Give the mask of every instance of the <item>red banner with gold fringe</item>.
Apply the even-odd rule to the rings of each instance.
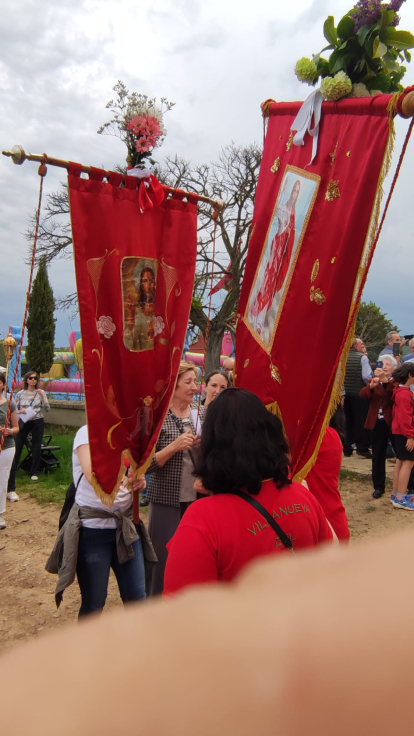
[[[128,458],[136,475],[143,473],[149,465],[174,387],[185,338],[192,295],[197,243],[197,196],[190,195],[186,198],[177,190],[167,199],[154,176],[145,181],[113,172],[107,183],[103,182],[105,171],[93,169],[89,179],[80,178],[80,166],[71,163],[68,179],[82,339],[86,409],[93,474],[92,481],[97,494],[108,506],[117,492],[124,470],[123,459]]]
[[[269,119],[257,192],[247,260],[238,313],[235,385],[252,390],[282,419],[291,447],[293,471],[298,479],[305,477],[314,461],[326,427],[341,394],[344,367],[354,327],[349,322],[373,246],[378,220],[383,181],[389,168],[393,139],[393,97],[379,95],[371,98],[345,99],[337,103],[323,102],[317,153],[311,164],[313,138],[306,133],[303,146],[293,145],[292,125],[302,103],[266,103]],[[348,336],[341,356],[341,347],[346,332]]]

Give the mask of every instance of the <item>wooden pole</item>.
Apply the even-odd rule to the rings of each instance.
[[[2,150],[2,154],[7,157],[11,158],[14,164],[19,165],[23,164],[25,160],[33,161],[69,170],[70,162],[56,158],[43,154],[38,154],[26,153],[21,145],[15,145],[11,151]],[[201,194],[185,192],[183,193],[190,196],[190,194],[197,196],[198,200],[209,204],[217,210],[221,210],[225,203],[220,199],[214,200]],[[167,195],[176,191],[174,188],[165,185],[161,185]],[[91,172],[92,167],[81,165],[81,171],[88,174]],[[108,178],[112,171],[105,171],[105,177]]]
[[[402,102],[401,108],[402,112],[405,117],[410,118],[414,117],[414,91],[410,91],[405,97]]]

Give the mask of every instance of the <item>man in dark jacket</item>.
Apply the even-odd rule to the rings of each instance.
[[[368,412],[365,424],[365,428],[371,431],[372,457],[372,480],[374,488],[373,498],[378,499],[384,494],[385,490],[387,448],[391,434],[392,414],[392,401],[394,386],[392,374],[397,366],[395,358],[391,355],[382,355],[383,366],[375,370],[375,377],[370,380],[367,386],[361,389],[360,398],[368,401]]]
[[[368,405],[359,395],[361,390],[373,376],[363,341],[359,338],[355,337],[350,350],[346,365],[344,385],[345,391],[344,408],[346,420],[346,441],[344,445],[344,455],[350,457],[353,453],[353,446],[355,442],[357,455],[370,459],[372,457],[369,448],[370,441],[368,432],[364,427],[368,409]]]

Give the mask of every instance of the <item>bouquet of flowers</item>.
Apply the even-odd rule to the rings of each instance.
[[[121,138],[126,145],[128,150],[127,163],[129,167],[141,167],[147,158],[152,164],[151,156],[154,149],[162,144],[166,134],[166,130],[163,121],[165,113],[172,109],[175,104],[170,102],[165,98],[161,98],[159,105],[156,98],[150,98],[146,95],[128,91],[123,82],[119,81],[114,88],[117,95],[116,100],[110,100],[105,107],[113,112],[113,116],[111,120],[103,125],[98,130],[98,134],[111,134]]]
[[[405,0],[392,0],[386,4],[380,0],[358,0],[357,4],[340,20],[336,28],[333,16],[329,16],[324,23],[324,35],[329,45],[311,58],[302,57],[296,64],[295,71],[297,78],[301,81],[314,86],[321,77],[320,89],[324,99],[334,101],[346,96],[360,97],[383,93],[402,91],[403,87],[400,82],[406,71],[406,67],[399,62],[410,62],[411,56],[408,50],[414,47],[414,36],[409,32],[395,29],[400,20],[398,12]],[[327,50],[332,51],[328,59],[320,55]]]

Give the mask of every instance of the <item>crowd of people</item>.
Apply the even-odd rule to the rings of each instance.
[[[386,459],[394,460],[392,503],[396,508],[414,510],[414,422],[413,418],[414,398],[411,388],[414,384],[414,337],[409,340],[410,353],[403,357],[400,356],[400,349],[407,341],[393,330],[386,335],[386,343],[379,355],[375,366],[371,366],[363,341],[355,336],[347,360],[344,385],[344,406],[346,421],[346,440],[344,444],[344,455],[350,457],[355,450],[357,455],[372,460],[373,499],[379,499],[385,494],[386,468]]]
[[[309,486],[291,481],[289,448],[280,419],[268,412],[254,393],[231,387],[228,372],[218,369],[205,376],[203,403],[195,402],[197,370],[192,363],[181,362],[177,381],[148,472],[149,531],[142,523],[134,524],[132,514],[132,492],[141,492],[147,482],[144,477],[131,481],[129,468],[110,509],[103,504],[93,490],[87,426],[82,427],[76,434],[73,449],[74,502],[66,522],[61,529],[46,567],[49,572],[57,573],[56,602],[60,604],[64,590],[77,577],[81,593],[80,617],[101,611],[105,604],[110,568],[114,570],[123,603],[142,600],[147,596],[169,595],[194,584],[232,580],[248,562],[260,556],[273,553],[282,554],[340,540],[349,541],[349,530],[338,488],[341,440],[334,426],[328,429]]]
[[[176,384],[146,477],[134,478],[129,465],[111,506],[103,504],[93,489],[87,425],[80,428],[75,437],[72,456],[73,474],[72,502],[66,510],[60,530],[45,569],[58,575],[56,603],[60,605],[64,591],[77,577],[81,594],[79,617],[101,612],[105,604],[111,567],[114,571],[123,603],[143,600],[148,596],[170,596],[184,588],[198,584],[233,580],[249,562],[263,555],[292,553],[323,544],[348,543],[350,532],[338,485],[342,457],[353,454],[372,458],[373,496],[378,499],[385,493],[386,459],[391,444],[396,457],[391,501],[396,508],[414,509],[414,496],[407,491],[414,462],[414,403],[411,388],[414,384],[414,339],[410,341],[411,353],[402,361],[395,346],[403,341],[391,332],[374,368],[370,365],[362,339],[354,338],[345,371],[343,408],[340,404],[322,438],[314,466],[301,484],[292,479],[289,446],[279,419],[265,409],[259,398],[249,391],[233,387],[231,361],[204,377],[202,401],[196,401],[198,371],[192,363],[180,363]],[[15,472],[25,440],[30,431],[32,439],[32,479],[37,479],[38,461],[36,443],[43,435],[43,410],[49,407],[34,371],[24,376],[24,387],[13,400],[0,461],[0,511],[4,512],[6,497],[15,502]],[[148,528],[132,512],[132,493],[145,493],[149,507]],[[4,426],[7,400],[5,375],[0,374],[0,423]]]

